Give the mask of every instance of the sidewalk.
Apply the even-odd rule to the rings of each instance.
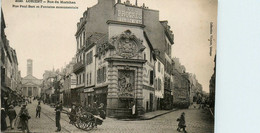
[[[171,110],[159,110],[151,112],[146,113],[142,116],[141,116],[140,120],[150,120],[163,115],[176,111],[178,109],[173,109]]]
[[[172,112],[177,111],[177,109],[174,109],[170,110],[159,110],[151,112],[146,113],[143,115],[139,117],[135,118],[127,118],[119,119],[117,120],[128,121],[137,121],[146,120],[150,120],[158,117]]]

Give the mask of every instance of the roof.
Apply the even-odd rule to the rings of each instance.
[[[102,38],[103,37],[107,34],[101,33],[93,32],[95,33],[87,33],[87,43],[91,44],[94,43],[100,42],[100,38],[101,40]]]
[[[42,80],[41,79],[37,79],[37,78],[31,75],[27,75],[26,77],[22,78],[22,84],[25,85],[31,83],[32,84],[41,85],[42,84]]]
[[[143,10],[143,17],[144,21],[143,21],[145,26],[144,30],[152,45],[154,49],[156,49],[160,51],[160,55],[159,53],[160,58],[164,59],[164,55],[166,48],[165,46],[166,42],[165,34],[165,30],[160,21],[159,20],[159,12],[150,10]]]

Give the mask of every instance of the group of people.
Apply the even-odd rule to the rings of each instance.
[[[30,132],[28,124],[28,122],[31,117],[26,107],[27,107],[27,104],[23,104],[18,114],[18,116],[15,110],[13,105],[11,105],[7,108],[9,109],[1,108],[1,131],[4,131],[8,129],[6,120],[7,116],[9,117],[10,127],[11,131],[12,130],[14,129],[14,125],[19,129],[23,131],[23,132],[27,131],[28,133]],[[38,104],[36,108],[36,118],[39,117],[40,119],[41,106],[39,101]]]
[[[193,99],[193,103],[192,104],[193,108],[197,108],[200,109],[200,108],[204,109],[205,107],[209,107],[210,105],[209,106],[210,103],[209,98],[205,96],[203,96],[199,94],[198,94],[194,96]]]
[[[10,123],[10,128],[13,129],[13,121],[16,117],[17,115],[15,110],[14,109],[13,105],[10,105],[9,109],[5,110],[5,108],[1,108],[1,131],[3,131],[7,129],[7,128],[6,118],[8,115]]]

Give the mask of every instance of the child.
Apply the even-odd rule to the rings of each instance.
[[[178,122],[179,120],[177,131],[179,131],[180,132],[182,128],[184,132],[185,133],[187,133],[185,129],[186,128],[185,119],[185,113],[183,112],[180,117],[180,118],[177,119]]]

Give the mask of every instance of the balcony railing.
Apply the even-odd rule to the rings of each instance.
[[[73,67],[73,71],[74,73],[78,73],[84,70],[85,67],[85,63],[81,62],[76,63]]]

